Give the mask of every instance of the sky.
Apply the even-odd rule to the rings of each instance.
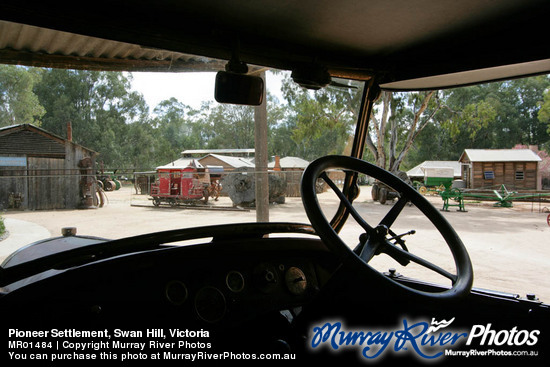
[[[214,101],[214,85],[216,73],[210,72],[180,73],[137,72],[136,72],[133,75],[132,89],[141,93],[152,111],[161,101],[174,97],[180,102],[197,109],[200,108],[202,102],[207,101]],[[269,91],[283,101],[280,90],[282,77],[266,72],[266,84]]]

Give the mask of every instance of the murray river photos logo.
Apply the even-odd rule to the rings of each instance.
[[[491,324],[479,325],[473,325],[470,330],[453,330],[451,325],[456,318],[450,320],[440,320],[432,319],[430,324],[425,321],[413,322],[403,319],[401,324],[394,329],[380,330],[347,330],[341,322],[327,322],[323,325],[313,327],[310,347],[313,349],[326,347],[335,351],[351,348],[358,349],[362,357],[371,360],[380,358],[386,353],[410,353],[422,359],[433,360],[449,354],[448,352],[461,345],[472,346],[532,346],[537,344],[540,330],[518,330],[517,326],[509,330],[493,330]]]

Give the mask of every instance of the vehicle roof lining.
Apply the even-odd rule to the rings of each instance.
[[[439,75],[422,78],[408,80],[404,80],[382,84],[380,87],[385,90],[406,91],[429,90],[451,88],[459,86],[467,86],[486,82],[511,79],[515,78],[545,74],[550,70],[550,59],[531,62],[500,66],[475,70],[470,70],[462,72]]]
[[[4,2],[0,4],[0,62],[19,65],[100,70],[181,72],[188,71],[219,71],[233,55],[250,64],[289,70],[311,63],[323,64],[333,76],[365,80],[375,76],[386,89],[407,90],[450,87],[463,84],[456,77],[458,73],[466,72],[465,84],[488,81],[481,73],[470,73],[471,70],[497,68],[494,77],[499,79],[518,76],[549,72],[550,48],[546,47],[546,23],[550,8],[550,2],[542,0],[441,0],[436,2],[419,0],[374,0],[361,2],[346,0],[335,2],[266,0],[261,2],[235,0],[231,2],[208,0],[179,2],[168,0],[159,0],[153,3],[143,0],[112,2],[100,0],[84,12],[63,1]],[[514,63],[514,68],[501,68]]]

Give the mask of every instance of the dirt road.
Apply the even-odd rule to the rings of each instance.
[[[474,268],[475,275],[474,286],[525,295],[529,293],[535,294],[546,303],[550,303],[550,228],[546,222],[547,213],[541,213],[539,204],[515,203],[513,208],[494,208],[491,203],[466,203],[466,212],[458,212],[453,209],[448,212],[441,212],[456,230],[469,252]],[[74,210],[5,212],[4,217],[36,223],[48,230],[51,236],[59,236],[62,227],[73,226],[78,228],[78,234],[99,236],[113,239],[156,231],[224,223],[252,222],[256,220],[254,210],[242,211],[224,211],[153,207],[145,196],[134,196],[132,187],[124,187],[120,190],[107,193],[108,201],[105,207],[98,209]],[[395,232],[403,233],[415,229],[417,234],[405,237],[407,245],[412,252],[425,257],[437,264],[453,268],[451,257],[437,231],[415,207],[405,209],[393,228]],[[270,221],[309,223],[300,198],[287,198],[284,204],[273,205],[270,209]],[[388,210],[390,206],[372,202],[370,198],[370,189],[366,188],[355,202],[357,208],[371,224],[376,224],[383,212]],[[377,256],[370,264],[382,270],[392,267],[404,275],[425,278],[422,271],[411,266],[403,267]],[[341,234],[350,247],[355,247],[360,230],[357,225],[350,223]],[[320,201],[327,206],[337,203],[331,193],[323,193]],[[231,207],[231,200],[223,197],[213,205]],[[427,198],[438,208],[442,206],[442,200],[437,196]]]

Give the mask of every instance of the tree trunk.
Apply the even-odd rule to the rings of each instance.
[[[385,137],[387,130],[387,125],[392,97],[392,92],[383,92],[383,108],[380,120],[378,120],[374,114],[371,117],[371,121],[370,125],[373,127],[376,138],[376,144],[372,139],[370,133],[367,137],[366,145],[373,154],[375,158],[375,164],[380,167],[385,168],[386,164]]]
[[[391,92],[383,92],[382,101],[382,111],[379,121],[374,114],[371,118],[371,124],[374,134],[367,136],[367,146],[374,156],[376,165],[392,172],[397,172],[403,160],[417,137],[424,128],[432,119],[435,113],[442,107],[438,105],[429,116],[422,120],[421,117],[428,107],[430,101],[436,92],[435,91],[423,92],[424,97],[418,110],[414,112],[414,116],[407,133],[402,149],[398,153],[399,133],[400,121],[396,118],[389,119],[392,114],[396,111],[391,111],[393,97]],[[389,142],[386,138],[389,122]],[[388,154],[386,154],[386,147],[388,147]]]
[[[439,109],[439,107],[432,112],[429,117],[425,119],[423,123],[420,122],[420,118],[427,108],[430,100],[436,91],[430,91],[425,94],[424,99],[421,104],[419,110],[414,113],[414,117],[413,122],[410,128],[404,145],[399,155],[395,156],[395,152],[394,152],[394,157],[392,157],[393,162],[389,167],[391,172],[398,172],[400,165],[414,142],[416,138],[424,128],[431,120],[432,118]]]

